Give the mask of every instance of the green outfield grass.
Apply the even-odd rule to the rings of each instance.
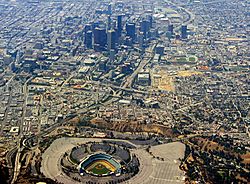
[[[100,175],[109,174],[111,171],[104,166],[104,165],[99,163],[98,165],[97,165],[93,168],[88,171],[92,172],[94,174]]]

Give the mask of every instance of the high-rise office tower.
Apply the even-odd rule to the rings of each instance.
[[[174,28],[173,24],[169,24],[168,27],[166,34],[166,35],[170,40],[173,36],[174,34]]]
[[[153,26],[153,16],[152,15],[148,15],[147,18],[148,19],[150,28],[154,27]]]
[[[110,16],[108,16],[107,22],[108,28],[106,29],[111,30],[112,26],[112,21]]]
[[[107,42],[108,48],[107,46],[108,50],[109,52],[112,48],[114,50],[116,47],[116,32],[113,30],[109,30],[107,33]]]
[[[173,24],[169,24],[171,25],[168,25],[168,31],[171,35],[172,36],[174,32],[174,29]]]
[[[132,39],[133,43],[135,41],[136,33],[136,28],[135,23],[127,23],[126,26],[126,32],[127,36],[128,36]]]
[[[181,25],[181,37],[182,39],[186,39],[187,37],[187,25],[183,25],[182,27]]]
[[[150,22],[147,20],[143,20],[140,24],[140,31],[143,32],[144,38],[145,40],[147,37],[148,32],[150,29]]]
[[[115,39],[116,43],[119,43],[119,37],[117,28],[114,29],[115,33]]]
[[[112,5],[110,4],[109,3],[108,8],[107,14],[110,15],[112,14]]]
[[[120,37],[122,32],[122,15],[118,15],[117,18],[117,29],[118,37]]]
[[[87,31],[85,34],[85,40],[84,41],[86,48],[91,49],[92,47],[92,31]]]
[[[139,32],[138,39],[139,45],[139,47],[143,53],[144,49],[144,33],[143,32]]]
[[[107,69],[107,61],[103,59],[101,59],[101,61],[99,63],[99,71],[106,71]]]
[[[112,63],[115,59],[115,50],[111,49],[109,55],[109,59]]]
[[[94,42],[95,50],[101,51],[105,50],[105,49],[107,42],[107,37],[106,30],[103,26],[103,28],[99,27],[96,27],[94,31]]]
[[[92,23],[92,30],[94,33],[95,28],[99,27],[100,26],[100,22],[96,22]]]
[[[84,28],[84,32],[87,33],[87,32],[92,30],[92,25],[90,24],[86,24]]]

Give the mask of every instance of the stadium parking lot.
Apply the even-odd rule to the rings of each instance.
[[[141,147],[124,140],[114,140],[117,141],[126,142],[133,145],[136,148],[130,151],[136,155],[140,162],[140,169],[139,173],[129,180],[123,183],[132,184],[161,184],[172,183],[170,184],[184,183],[184,172],[179,169],[180,162],[179,159],[184,157],[185,145],[179,142],[164,144],[150,147],[150,153]],[[89,142],[101,142],[106,139],[82,138],[59,138],[53,142],[47,150],[43,153],[42,158],[41,170],[43,174],[47,177],[62,183],[68,184],[75,183],[79,183],[66,175],[62,170],[60,163],[60,161],[63,156],[65,152],[70,151],[73,147]]]

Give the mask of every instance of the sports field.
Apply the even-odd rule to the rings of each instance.
[[[107,175],[111,172],[108,168],[103,165],[103,164],[100,163],[94,167],[93,168],[88,170],[90,172],[96,175]]]
[[[116,168],[112,164],[105,160],[100,160],[96,161],[90,164],[86,169],[86,171],[87,171],[96,175],[107,175],[111,173],[111,172],[115,172]]]

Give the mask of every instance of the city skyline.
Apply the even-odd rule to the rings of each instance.
[[[127,183],[135,184],[146,183],[164,184],[183,183],[250,183],[250,119],[249,30],[249,11],[250,3],[246,0],[188,0],[150,0],[142,1],[120,0],[14,0],[0,0],[0,180],[0,184],[41,183],[84,183],[88,184]]]

